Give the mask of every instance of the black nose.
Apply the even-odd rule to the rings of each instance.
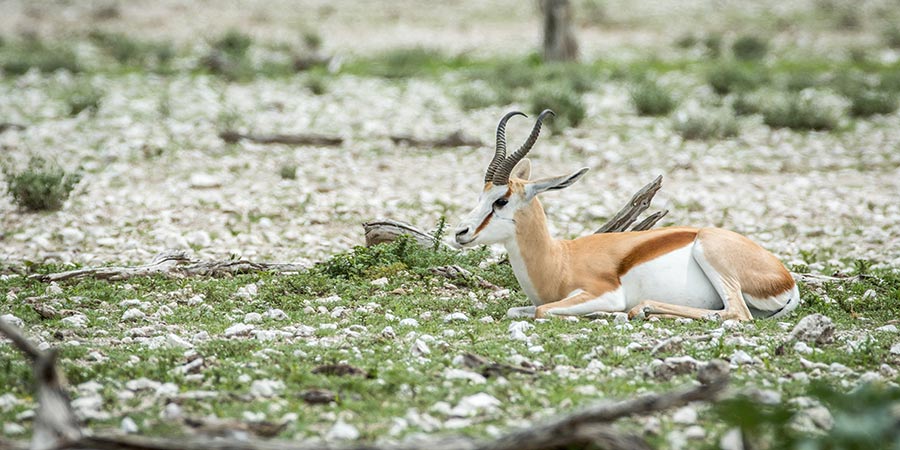
[[[462,236],[468,233],[469,232],[469,228],[467,227],[465,228],[461,228],[457,230],[456,235],[458,237]]]

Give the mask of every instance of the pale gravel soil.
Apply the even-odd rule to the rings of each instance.
[[[491,148],[424,150],[394,146],[386,136],[397,132],[435,138],[458,129],[489,144],[498,118],[510,107],[494,107],[467,113],[459,109],[452,94],[460,85],[454,78],[397,82],[343,76],[330,83],[327,95],[315,96],[302,88],[301,79],[258,80],[247,84],[229,84],[204,76],[163,79],[150,76],[93,77],[92,82],[107,92],[98,113],[69,118],[55,92],[72,81],[68,75],[31,75],[0,84],[0,118],[29,125],[25,131],[10,130],[0,135],[5,157],[23,165],[29,154],[45,154],[71,170],[81,165],[87,173],[63,211],[41,215],[16,210],[9,196],[0,197],[0,260],[11,263],[63,261],[87,264],[140,263],[165,248],[192,248],[202,258],[225,258],[237,254],[259,260],[309,263],[363,242],[360,222],[377,217],[403,219],[428,228],[444,213],[451,224],[472,207]],[[620,207],[634,191],[660,173],[666,177],[655,207],[672,209],[663,224],[723,226],[749,235],[790,263],[802,262],[802,251],[816,261],[868,259],[887,266],[900,267],[900,114],[859,122],[847,132],[805,133],[771,129],[750,118],[743,122],[740,137],[723,141],[685,142],[671,130],[669,119],[638,118],[630,108],[627,85],[609,82],[587,96],[588,116],[582,126],[554,136],[547,133],[533,151],[536,177],[589,167],[593,170],[575,187],[543,198],[555,233],[568,238],[587,233]],[[228,116],[236,117],[238,129],[260,132],[337,134],[347,140],[341,148],[265,146],[246,143],[228,147],[215,134]],[[530,121],[517,119],[508,129],[512,146],[526,136]],[[279,168],[288,162],[299,165],[297,181],[280,180]],[[667,83],[698,86],[700,81],[670,74]],[[692,101],[702,101],[711,94],[700,87],[690,94]],[[159,104],[168,101],[170,116],[162,117]]]

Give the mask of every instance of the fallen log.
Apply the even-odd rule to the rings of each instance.
[[[335,146],[339,146],[343,144],[343,138],[335,136],[331,136],[312,134],[274,134],[270,135],[264,134],[245,134],[232,130],[227,130],[219,133],[219,137],[227,143],[232,144],[245,140],[262,144],[281,144],[298,146],[303,145],[322,147]]]
[[[394,450],[424,448],[434,449],[515,450],[585,447],[622,450],[649,449],[649,445],[639,436],[614,429],[609,423],[623,417],[656,413],[698,401],[714,401],[728,384],[728,364],[722,361],[712,361],[700,369],[698,376],[699,385],[660,394],[646,394],[632,399],[601,404],[537,425],[512,431],[496,440],[491,441],[465,436],[449,436],[429,437],[400,443],[338,442],[308,441],[292,442],[249,439],[193,437],[181,438],[155,438],[140,436],[98,435],[84,431],[75,416],[65,390],[64,380],[56,368],[56,350],[42,351],[15,326],[0,317],[0,334],[4,335],[33,362],[33,371],[39,404],[30,449],[168,450],[180,449],[189,450],[284,450],[291,449]],[[228,425],[228,421],[217,421],[213,427],[219,435],[226,434],[221,427]],[[11,448],[26,448],[19,443],[9,442]],[[197,422],[198,427],[211,425]]]
[[[468,146],[469,147],[480,147],[485,145],[480,140],[465,135],[461,130],[457,130],[442,138],[430,139],[422,139],[407,135],[391,135],[390,138],[395,145],[405,145],[414,147],[431,148],[454,147]]]
[[[157,275],[174,277],[197,276],[226,276],[240,274],[270,271],[277,272],[296,272],[306,269],[305,265],[278,263],[261,263],[244,260],[210,261],[199,261],[190,259],[184,251],[167,251],[157,255],[149,264],[137,266],[122,266],[87,268],[49,274],[34,274],[29,277],[44,282],[50,282],[84,278],[91,278],[115,281],[138,277]]]

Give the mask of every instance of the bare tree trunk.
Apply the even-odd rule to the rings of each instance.
[[[573,11],[569,0],[540,0],[541,10],[544,16],[543,25],[543,51],[544,61],[552,61],[559,62],[574,61],[578,55],[578,47],[573,30]]]

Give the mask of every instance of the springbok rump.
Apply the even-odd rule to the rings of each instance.
[[[534,306],[510,308],[509,317],[544,317],[548,315],[582,315],[600,312],[628,312],[629,317],[656,315],[670,317],[735,319],[776,318],[787,314],[797,307],[800,300],[798,288],[790,274],[774,255],[740,234],[717,228],[670,227],[645,231],[595,234],[571,240],[558,240],[550,236],[538,194],[571,186],[587,172],[586,167],[567,175],[531,180],[531,163],[525,157],[537,141],[544,118],[554,112],[545,109],[539,116],[526,142],[510,156],[506,155],[505,127],[510,118],[524,113],[512,112],[505,115],[498,125],[496,151],[485,175],[483,188],[475,207],[454,232],[456,243],[462,247],[499,243],[505,244],[515,276]]]

